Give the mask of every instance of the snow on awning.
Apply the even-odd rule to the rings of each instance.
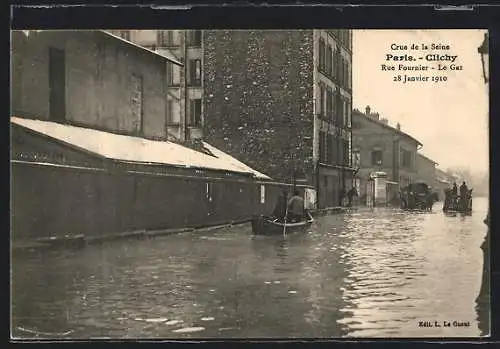
[[[74,146],[107,158],[129,162],[165,165],[169,165],[227,171],[250,174],[262,179],[271,179],[271,178],[251,168],[235,159],[229,155],[205,143],[205,145],[216,157],[208,155],[172,142],[151,140],[139,137],[120,135],[88,128],[79,127],[46,121],[11,117],[11,122],[15,124]]]

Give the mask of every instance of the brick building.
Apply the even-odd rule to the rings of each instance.
[[[371,176],[376,173],[386,173],[388,182],[388,190],[387,199],[390,200],[396,195],[399,188],[407,185],[418,178],[416,158],[418,149],[423,145],[416,139],[402,131],[399,124],[395,127],[390,126],[387,119],[381,118],[379,114],[371,111],[368,105],[363,113],[354,108],[352,115],[353,162],[357,172],[355,182],[362,201],[369,193],[369,184]]]
[[[351,77],[352,31],[346,30],[205,30],[204,35],[204,118],[204,137],[211,143],[277,180],[289,182],[295,180],[315,186],[318,207],[339,206],[342,188],[352,183],[352,174],[350,150],[351,134],[350,130],[351,118],[352,82]]]
[[[168,58],[185,63],[182,67],[172,63],[167,63],[167,107],[169,117],[167,121],[167,128],[170,139],[191,140],[202,138],[204,118],[203,87],[203,30],[111,30],[112,33],[124,39],[151,50]]]
[[[169,140],[167,97],[167,63],[179,63],[103,31],[16,31],[12,32],[11,168],[12,238],[16,240],[77,234],[95,236],[132,231],[205,226],[249,219],[253,215],[271,211],[283,186],[271,182],[270,178],[205,142],[198,151]]]

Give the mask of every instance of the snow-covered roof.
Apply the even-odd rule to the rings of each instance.
[[[152,164],[168,165],[219,170],[251,174],[258,178],[267,179],[271,178],[253,169],[207,143],[203,143],[215,156],[211,156],[172,142],[166,141],[151,140],[139,137],[120,135],[88,128],[79,127],[46,121],[11,117],[11,122],[15,124],[66,143],[78,148],[91,152],[106,158],[130,162]]]

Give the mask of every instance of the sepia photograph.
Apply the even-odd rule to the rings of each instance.
[[[490,336],[489,164],[489,39],[487,29],[285,29],[278,30],[118,29],[97,30],[11,30],[11,113],[10,117],[11,223],[11,340],[165,339],[302,338],[474,338]]]

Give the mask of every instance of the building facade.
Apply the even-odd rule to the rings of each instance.
[[[12,95],[11,108],[13,115],[93,128],[115,133],[154,139],[167,139],[167,120],[175,116],[168,114],[165,98],[167,77],[166,63],[181,64],[177,61],[167,59],[143,48],[119,39],[103,31],[31,31],[26,34],[20,31],[14,31],[12,35]]]
[[[170,139],[189,140],[201,139],[203,134],[204,115],[203,90],[203,30],[111,30],[112,33],[136,44],[152,50],[163,56],[185,63],[181,66],[167,62],[167,109],[172,117],[168,118],[168,131]]]
[[[420,180],[426,183],[434,188],[439,188],[436,165],[437,167],[438,163],[431,159],[420,153],[417,153],[416,165],[417,169],[417,175]]]
[[[306,183],[316,188],[317,203],[319,207],[339,206],[342,190],[352,184],[351,149],[351,118],[352,88],[351,68],[352,60],[352,32],[348,30],[204,30],[204,81],[205,105],[204,136],[208,141],[244,162],[280,181]]]
[[[370,198],[372,187],[370,182],[375,175],[385,174],[387,185],[387,201],[391,201],[397,197],[399,189],[418,179],[417,166],[417,151],[422,145],[419,141],[402,131],[399,124],[395,127],[390,126],[387,119],[381,118],[378,113],[373,113],[368,105],[363,113],[355,108],[352,114],[353,150],[353,161],[356,172],[355,184],[362,202]]]
[[[250,219],[252,215],[271,212],[284,186],[207,143],[203,142],[200,151],[169,140],[168,123],[166,64],[177,62],[103,31],[80,31],[12,31],[11,124],[11,215],[13,241],[79,234],[92,237],[124,232],[215,225]]]

